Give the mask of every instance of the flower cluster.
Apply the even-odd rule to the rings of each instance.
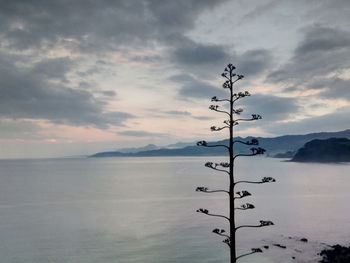
[[[262,116],[258,114],[252,114],[252,118],[253,120],[257,120],[262,119]]]
[[[241,208],[246,209],[253,209],[256,207],[252,204],[248,203],[241,205]]]
[[[208,188],[206,187],[198,187],[197,186],[196,191],[200,192],[204,192],[208,191]]]
[[[263,177],[262,179],[262,183],[266,183],[275,182],[277,181],[273,178],[271,177]]]
[[[255,155],[263,154],[267,151],[266,150],[260,147],[256,148],[252,148],[250,149],[253,153]]]
[[[213,102],[216,102],[220,100],[215,96],[211,98],[212,103]]]
[[[260,220],[260,226],[268,226],[273,225],[275,224],[271,221],[268,221]]]
[[[197,212],[207,214],[210,212],[206,209],[201,208],[195,211]]]
[[[248,196],[252,196],[250,195],[252,194],[247,191],[243,190],[244,191],[239,191],[235,193],[241,198]]]
[[[239,109],[234,109],[231,111],[235,114],[240,115],[243,111],[243,109],[241,108],[237,108]]]
[[[259,141],[256,139],[251,139],[251,141],[247,141],[246,144],[249,145],[259,145]]]
[[[231,88],[230,81],[226,80],[228,81],[225,81],[222,85],[223,88],[226,89]]]
[[[233,96],[237,98],[241,98],[252,95],[247,91],[242,92],[234,93]]]
[[[227,162],[216,163],[210,162],[206,162],[205,165],[206,167],[215,169],[216,168],[218,167],[216,166],[220,166],[226,168],[227,168],[231,165]]]
[[[222,229],[215,228],[215,230],[214,228],[212,232],[218,234],[222,234],[226,232],[224,231],[226,230]]]
[[[210,105],[209,108],[211,110],[217,110],[219,107],[219,105]]]
[[[231,165],[227,162],[222,162],[218,164],[223,167],[227,168]]]
[[[199,141],[195,144],[197,144],[197,146],[207,146],[207,142],[205,141]]]

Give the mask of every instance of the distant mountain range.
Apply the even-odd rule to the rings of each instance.
[[[134,153],[142,151],[156,150],[162,148],[158,146],[153,144],[148,144],[148,145],[141,147],[124,148],[118,149],[115,151],[122,153]]]
[[[192,146],[187,146],[179,148],[174,148],[174,147],[189,144],[187,143],[178,143],[180,144],[175,144],[162,148],[154,148],[156,145],[150,145],[140,148],[131,148],[127,153],[125,148],[117,151],[106,152],[102,152],[89,156],[92,157],[119,157],[164,156],[205,156],[226,155],[227,151],[223,147],[211,148],[202,147],[196,146],[194,142]],[[350,138],[350,129],[338,132],[326,132],[314,133],[303,135],[287,135],[269,138],[259,137],[235,137],[236,140],[248,141],[254,138],[259,139],[259,146],[267,150],[268,156],[273,156],[279,153],[292,152],[296,152],[299,148],[303,147],[305,143],[315,139],[342,138]],[[235,152],[242,152],[249,151],[249,146],[237,143],[239,144],[235,144]],[[208,144],[228,144],[228,139],[216,142],[208,142]]]
[[[188,146],[192,146],[196,144],[193,142],[177,142],[179,143],[170,144],[166,146],[158,146],[154,144],[149,144],[145,146],[139,147],[122,148],[115,150],[115,152],[126,153],[134,153],[148,151],[162,149],[166,148],[167,149],[182,148]]]

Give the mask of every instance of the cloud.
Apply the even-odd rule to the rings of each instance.
[[[28,140],[33,139],[42,139],[42,136],[39,136],[38,133],[41,129],[39,125],[38,125],[33,122],[22,120],[0,119],[0,128],[1,132],[0,135],[0,139],[24,139]]]
[[[181,111],[173,110],[171,111],[165,111],[163,112],[170,115],[183,116],[191,116],[191,113],[187,111]]]
[[[304,38],[295,49],[290,61],[268,75],[267,80],[274,83],[286,82],[293,82],[296,86],[318,77],[323,77],[333,73],[337,73],[350,67],[350,32],[334,28],[319,26],[311,26],[304,29]]]
[[[248,114],[260,114],[263,118],[263,123],[272,122],[289,119],[291,115],[298,113],[301,108],[298,104],[298,100],[295,98],[281,97],[272,95],[256,94],[252,94],[252,96],[244,98],[238,101],[239,103],[238,105],[244,109],[242,116],[246,116]]]
[[[115,97],[117,94],[115,91],[111,90],[103,90],[105,91],[101,91],[101,95],[102,94],[105,96],[111,97]]]
[[[189,117],[200,120],[209,120],[213,119],[213,117],[205,116],[193,116],[192,113],[191,113],[187,111],[179,111],[173,110],[175,111],[164,111],[164,113],[175,116],[182,117]]]
[[[254,50],[249,50],[240,55],[238,55],[232,59],[232,60],[237,67],[240,74],[246,75],[250,77],[257,75],[266,71],[272,66],[273,61],[273,57],[271,53],[272,52],[265,49],[256,49]]]
[[[190,72],[203,79],[211,79],[215,78],[221,73],[219,70],[229,63],[232,63],[238,67],[239,74],[245,74],[251,77],[262,73],[268,70],[272,66],[273,58],[271,51],[264,49],[257,49],[249,50],[240,54],[236,53],[234,50],[223,45],[218,45],[198,43],[185,37],[183,37],[177,41],[173,41],[174,49],[170,57],[170,61],[174,62],[177,67],[184,72]]]
[[[162,56],[158,55],[154,55],[150,56],[133,56],[129,59],[132,61],[145,63],[149,64],[150,63],[155,63],[163,61],[163,60]]]
[[[204,50],[196,51],[197,47],[195,46],[188,49],[183,55],[183,60],[177,60],[181,63],[182,71],[194,73],[193,76],[187,73],[183,73],[172,76],[168,79],[181,85],[179,92],[179,96],[182,98],[195,98],[208,99],[214,96],[223,97],[227,97],[227,92],[220,87],[213,86],[210,82],[204,80],[206,79],[217,78],[221,73],[216,71],[218,68],[222,68],[226,65],[223,60],[229,59],[230,55],[226,54],[210,58],[213,53],[205,54]],[[246,74],[250,77],[257,75],[269,69],[272,64],[273,59],[270,51],[262,49],[248,50],[240,55],[233,56],[232,60],[235,65],[239,65],[236,73],[242,74]],[[215,51],[212,53],[219,52],[219,47],[215,45]],[[206,78],[200,78],[205,74]],[[214,66],[217,61],[219,65]],[[201,53],[204,58],[201,58]],[[191,49],[193,53],[191,56]],[[215,58],[219,59],[216,61]]]
[[[131,114],[122,112],[105,112],[104,108],[106,104],[104,100],[97,98],[91,93],[82,89],[68,87],[61,83],[50,82],[48,78],[52,76],[49,70],[45,72],[36,72],[38,63],[31,68],[15,65],[14,57],[9,57],[0,53],[0,113],[3,117],[10,118],[43,119],[48,120],[54,123],[82,126],[93,126],[104,129],[111,125],[115,125],[122,126],[126,120],[133,117]],[[61,60],[55,60],[55,63]]]
[[[188,41],[185,45],[177,47],[174,52],[173,57],[179,64],[183,64],[191,66],[194,66],[206,64],[217,64],[217,62],[221,63],[229,57],[229,54],[225,51],[223,47],[218,45],[211,45],[196,43],[192,41]]]
[[[350,117],[350,111],[349,107],[343,107],[331,113],[320,116],[308,118],[302,120],[283,123],[272,123],[264,128],[275,134],[300,134],[313,132],[330,131],[338,131],[342,130],[349,129]]]
[[[166,134],[162,133],[150,132],[138,130],[130,130],[126,131],[118,132],[119,135],[135,137],[162,137],[167,136]]]
[[[267,12],[274,9],[280,2],[281,1],[275,0],[259,5],[252,10],[245,14],[240,20],[242,22],[240,22],[241,24],[250,22],[251,21],[264,15],[266,15]]]
[[[295,50],[295,56],[298,57],[315,53],[318,54],[324,52],[331,52],[342,48],[349,49],[350,38],[349,33],[337,29],[324,27],[313,27],[306,30],[307,34],[303,40]]]
[[[350,80],[346,80],[339,78],[335,77],[335,78],[320,79],[311,83],[305,87],[307,88],[305,89],[314,89],[323,91],[319,94],[320,97],[327,98],[341,98],[346,99],[350,101]]]
[[[215,118],[207,116],[191,116],[195,119],[202,120],[211,120],[215,119]]]
[[[221,97],[227,96],[227,93],[221,88],[216,87],[207,82],[200,80],[199,80],[192,76],[187,74],[178,74],[180,75],[175,75],[169,78],[169,80],[171,80],[179,84],[180,84],[181,87],[178,92],[179,97],[183,99],[195,98],[196,99],[209,99],[214,96],[223,96]]]
[[[59,57],[57,58],[52,58],[44,59],[38,62],[32,67],[31,72],[33,74],[41,75],[44,77],[51,79],[58,79],[65,80],[65,76],[71,69],[74,64],[74,62],[68,57]]]
[[[0,29],[1,35],[8,47],[21,50],[32,48],[51,47],[58,44],[71,48],[76,48],[82,51],[99,51],[115,49],[121,46],[127,47],[135,44],[140,45],[147,45],[157,41],[167,42],[172,35],[181,35],[186,31],[193,27],[197,16],[205,10],[213,8],[224,1],[213,1],[207,0],[201,1],[193,0],[163,1],[155,0],[133,1],[126,0],[108,1],[77,0],[75,1],[61,0],[53,2],[47,1],[26,1],[14,0],[3,3],[0,12]]]

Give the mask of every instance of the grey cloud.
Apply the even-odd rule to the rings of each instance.
[[[43,139],[43,137],[38,135],[38,133],[41,129],[39,125],[38,125],[33,122],[21,120],[0,119],[0,128],[1,132],[0,135],[0,139],[40,139],[38,138]]]
[[[64,85],[50,82],[39,73],[34,74],[32,69],[13,65],[14,61],[10,61],[4,56],[0,55],[0,114],[5,117],[12,118],[44,119],[56,123],[74,125],[93,126],[101,128],[106,128],[110,125],[122,125],[129,118],[134,117],[130,114],[121,112],[104,112],[105,101],[97,98],[90,92],[80,89],[74,89]]]
[[[102,94],[106,96],[113,97],[114,97],[118,94],[114,91],[112,90],[104,90],[106,91],[101,91]]]
[[[191,116],[195,119],[202,120],[213,120],[214,118],[213,117],[205,116]]]
[[[95,64],[90,66],[86,69],[82,71],[78,71],[77,70],[76,75],[82,78],[89,77],[93,76],[94,75],[107,72],[113,75],[115,74],[114,69],[112,71],[111,69],[113,66],[111,62],[108,62],[100,59],[96,61]]]
[[[272,122],[289,119],[292,115],[298,112],[302,108],[298,104],[297,99],[293,98],[282,97],[271,95],[256,94],[252,94],[252,96],[244,98],[238,101],[239,103],[238,105],[244,109],[242,116],[246,116],[248,114],[258,114],[262,116],[264,123],[268,122]]]
[[[288,92],[292,92],[297,91],[300,89],[296,86],[292,86],[288,87],[284,89],[283,90],[283,91]]]
[[[326,108],[327,106],[327,104],[321,103],[315,103],[308,106],[311,108],[317,109],[320,108]]]
[[[66,57],[62,57],[58,58],[52,58],[44,59],[37,63],[36,63],[32,69],[32,74],[39,74],[44,76],[45,77],[55,79],[60,79],[64,80],[65,79],[65,75],[69,72],[72,67],[74,63],[70,58]]]
[[[171,111],[165,111],[164,113],[172,115],[183,116],[191,116],[191,113],[187,111],[181,111],[173,110]]]
[[[211,0],[200,0],[202,1],[190,0],[167,1],[159,0],[151,0],[147,2],[149,9],[152,13],[157,21],[160,27],[164,30],[169,30],[172,32],[176,31],[180,28],[192,27],[194,24],[194,19],[198,14],[207,9],[211,9],[220,4],[228,1],[224,0],[213,1]]]
[[[156,133],[144,131],[138,130],[130,130],[126,131],[118,132],[119,135],[121,135],[135,137],[162,137],[167,135],[163,133]]]
[[[163,113],[167,114],[166,118],[169,118],[169,114],[170,115],[177,117],[183,117],[185,116],[190,117],[194,119],[201,120],[212,120],[213,118],[214,117],[204,116],[195,116],[191,113],[187,111],[180,111],[175,110],[171,111],[164,111]],[[158,117],[163,118],[165,117],[161,115],[157,115],[159,116]]]
[[[194,78],[191,76],[187,74],[177,74],[179,75],[174,75],[170,77],[169,76],[169,80],[180,83],[185,83],[189,81],[193,81]]]
[[[86,77],[91,76],[98,73],[102,72],[102,71],[99,66],[94,66],[90,68],[85,71],[81,71],[77,72],[77,75],[81,77]]]
[[[189,42],[183,46],[179,46],[174,52],[173,57],[178,63],[187,65],[192,66],[207,64],[215,64],[220,63],[229,57],[230,57],[228,53],[226,53],[222,46],[216,45],[206,45],[198,43],[193,42]]]
[[[305,34],[303,39],[299,44],[294,51],[294,54],[288,63],[282,66],[277,70],[269,74],[267,78],[268,81],[277,83],[280,82],[293,82],[296,86],[309,81],[312,79],[319,77],[323,77],[331,73],[337,72],[350,68],[350,32],[341,30],[340,29],[317,26],[313,26],[304,30]]]
[[[314,96],[321,98],[336,99],[342,98],[340,99],[350,100],[350,79],[344,79],[337,77],[331,77],[327,78],[318,78],[314,80],[309,82],[304,86],[295,86],[284,89],[284,91],[289,92],[299,91],[312,90],[317,90],[321,92]]]
[[[100,59],[96,61],[96,65],[103,66],[108,66],[112,65],[112,63],[108,61]]]
[[[186,99],[190,98],[209,99],[214,96],[227,96],[227,93],[221,87],[221,89],[214,86],[206,82],[197,79],[189,75],[183,74],[180,75],[176,75],[169,78],[169,79],[178,83],[182,86],[181,87],[178,92],[178,93],[181,99],[182,98]]]
[[[310,83],[307,87],[307,89],[318,89],[323,91],[319,94],[319,96],[327,98],[343,98],[349,100],[350,100],[350,80],[346,80],[339,78],[330,78],[326,79],[320,79],[314,82]]]
[[[246,23],[255,19],[261,16],[266,15],[266,13],[277,6],[281,1],[275,0],[264,3],[263,3],[264,4],[259,5],[251,11],[246,14],[241,18],[241,22],[239,23]]]
[[[197,43],[184,37],[174,42],[175,49],[171,55],[171,61],[174,61],[179,69],[186,72],[191,72],[204,79],[209,79],[216,78],[221,72],[217,70],[223,68],[227,63],[232,63],[238,67],[239,74],[245,74],[250,76],[254,76],[262,73],[269,69],[273,61],[273,57],[270,51],[263,49],[259,49],[249,50],[241,54],[238,54],[234,51],[223,45],[216,45]]]
[[[309,5],[309,8],[305,9],[308,11],[304,14],[308,18],[312,18],[317,21],[319,21],[326,25],[329,24],[335,24],[342,25],[348,28],[349,17],[349,13],[348,11],[350,7],[350,2],[347,0],[333,0],[331,1],[304,1],[303,5]]]
[[[82,81],[80,82],[79,82],[78,86],[80,87],[78,88],[87,89],[94,87],[93,86],[90,82]]]
[[[233,59],[234,64],[236,64],[240,73],[249,77],[254,76],[268,70],[272,64],[273,60],[273,58],[271,52],[267,50],[263,49],[258,49],[254,50],[251,50],[247,51]]]
[[[183,86],[179,91],[179,93],[180,97],[185,98],[209,99],[214,96],[225,97],[223,96],[228,95],[223,92],[224,91],[209,84],[207,84],[203,82],[197,81],[198,82],[193,82]]]
[[[295,134],[316,132],[325,131],[337,131],[342,130],[349,129],[350,117],[350,111],[349,107],[344,107],[332,113],[327,114],[320,116],[308,118],[302,120],[284,123],[272,123],[266,127],[267,130],[276,134]]]
[[[2,3],[0,19],[0,31],[3,38],[9,47],[20,49],[36,48],[44,46],[49,47],[58,43],[68,47],[87,51],[92,50],[103,50],[116,49],[118,45],[129,46],[135,44],[147,45],[159,41],[167,42],[174,35],[181,35],[186,31],[193,27],[197,16],[203,11],[215,7],[226,0],[214,1],[207,0],[201,1],[194,0],[162,1],[157,0],[131,1],[127,0],[109,1],[78,0],[73,2],[68,0],[50,1],[28,1],[14,0]]]
[[[157,55],[152,55],[154,56],[133,56],[132,55],[131,60],[136,62],[151,63],[161,62],[163,59],[162,57]]]
[[[307,31],[306,36],[296,49],[295,54],[296,57],[300,57],[314,53],[327,52],[331,52],[343,48],[348,49],[350,42],[350,37],[349,32],[345,32],[337,29],[322,27],[316,27],[305,30]]]
[[[156,115],[155,116],[159,118],[163,118],[180,117],[190,117],[194,119],[201,120],[210,120],[214,119],[213,117],[205,116],[194,116],[191,112],[185,111],[171,110],[173,111],[163,111],[162,113],[166,114],[165,116],[160,114]]]

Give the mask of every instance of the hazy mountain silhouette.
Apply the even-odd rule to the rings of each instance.
[[[267,150],[268,155],[272,156],[278,153],[283,153],[289,151],[295,151],[304,146],[304,144],[312,140],[317,139],[340,138],[350,138],[350,129],[338,132],[326,132],[314,133],[303,135],[287,135],[269,138],[259,137],[236,137],[237,140],[247,141],[255,138],[259,140],[260,146]],[[91,157],[110,157],[155,156],[206,156],[225,155],[226,151],[223,147],[213,148],[197,147],[194,141],[193,146],[188,146],[181,148],[172,149],[166,148],[151,150],[147,150],[127,153],[118,151],[102,152],[89,156]],[[249,151],[249,147],[238,143],[235,146],[235,151],[240,152]],[[212,142],[212,144],[220,143],[221,144],[228,144],[227,140],[216,142]]]
[[[137,147],[123,148],[115,150],[118,152],[125,153],[134,153],[142,151],[146,151],[159,149],[162,148],[158,146],[153,144],[148,144],[148,145],[140,147]]]

